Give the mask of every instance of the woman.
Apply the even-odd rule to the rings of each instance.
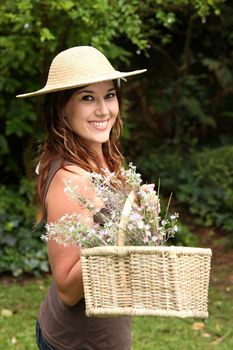
[[[103,203],[99,203],[92,188],[85,175],[87,171],[102,172],[102,169],[107,168],[119,175],[123,159],[118,147],[122,124],[119,113],[120,109],[119,86],[120,79],[131,75],[142,73],[146,70],[123,73],[116,71],[101,52],[92,47],[80,46],[63,51],[55,57],[51,65],[47,82],[44,88],[34,92],[16,96],[23,97],[45,94],[44,107],[44,120],[46,128],[46,137],[41,149],[38,173],[38,196],[40,204],[39,222],[44,215],[48,222],[54,222],[66,213],[81,213],[84,220],[88,218],[88,212],[84,211],[77,203],[70,201],[64,190],[64,179],[70,180],[77,185],[82,195],[91,198],[100,208]],[[37,324],[37,342],[40,349],[73,350],[105,350],[127,350],[131,348],[130,331],[130,321],[129,317],[107,318],[89,318],[85,316],[85,307],[80,260],[80,250],[72,246],[65,247],[50,239],[48,243],[48,253],[52,274],[53,281],[46,298],[40,308]]]

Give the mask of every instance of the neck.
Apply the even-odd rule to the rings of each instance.
[[[95,152],[98,157],[100,161],[101,165],[102,168],[107,169],[108,167],[103,153],[103,149],[102,144],[96,144],[91,147],[90,148]]]

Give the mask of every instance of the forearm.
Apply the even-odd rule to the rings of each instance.
[[[73,305],[77,303],[83,296],[83,290],[82,275],[80,255],[80,249],[76,247],[72,246],[67,246],[61,245],[57,243],[53,240],[48,240],[48,252],[49,260],[52,272],[53,278],[57,286],[59,296],[64,303],[68,305]]]
[[[79,259],[71,268],[68,272],[64,273],[63,272],[63,276],[60,275],[56,282],[57,283],[58,291],[59,296],[64,303],[71,306],[77,303],[84,295],[82,277],[81,262]]]

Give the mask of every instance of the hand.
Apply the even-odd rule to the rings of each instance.
[[[155,184],[144,184],[141,186],[141,190],[146,191],[153,189],[151,190],[153,190],[155,186]]]
[[[145,192],[149,192],[149,196],[147,196],[147,201],[151,201],[149,202],[155,207],[158,214],[160,213],[160,205],[158,196],[155,190],[154,191],[155,184],[145,184],[141,186],[140,190]],[[140,195],[139,197],[139,203],[140,201]]]

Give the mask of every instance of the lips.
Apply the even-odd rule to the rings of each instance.
[[[104,120],[106,121],[90,121],[89,124],[91,124],[95,129],[102,130],[106,129],[108,124],[108,120]]]

